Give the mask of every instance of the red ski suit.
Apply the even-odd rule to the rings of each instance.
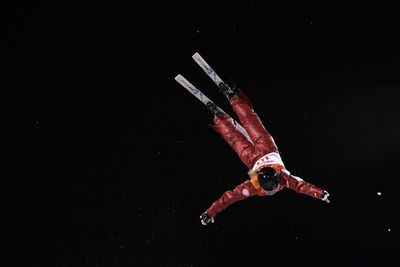
[[[261,196],[272,195],[276,192],[286,187],[294,190],[298,193],[303,193],[321,199],[321,195],[324,190],[320,189],[298,177],[292,175],[286,170],[280,157],[277,147],[273,138],[264,127],[258,116],[254,111],[250,101],[240,89],[238,92],[229,100],[242,125],[248,134],[252,142],[249,141],[246,136],[237,129],[232,119],[228,114],[222,113],[217,114],[214,118],[215,125],[210,126],[222,136],[222,137],[235,151],[243,162],[249,169],[258,170],[267,166],[273,167],[279,175],[280,179],[280,183],[278,188],[271,192],[267,192],[262,189],[258,182],[257,176],[240,184],[233,190],[226,191],[218,200],[213,203],[206,213],[212,217],[214,217],[220,212],[230,205],[237,201],[245,199],[251,196],[257,195]]]

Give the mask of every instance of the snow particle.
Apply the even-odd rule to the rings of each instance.
[[[377,195],[380,196],[383,194],[381,192],[377,192]]]
[[[390,232],[391,230],[392,229],[388,228],[387,231]]]

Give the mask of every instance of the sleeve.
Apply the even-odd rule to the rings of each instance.
[[[324,190],[317,187],[310,183],[309,183],[298,177],[290,174],[287,170],[283,170],[282,173],[283,177],[286,181],[286,186],[290,189],[294,190],[298,193],[302,193],[316,198],[321,199],[321,195]]]
[[[257,194],[257,191],[249,180],[246,181],[239,185],[233,190],[226,191],[218,200],[216,200],[206,212],[206,213],[212,217],[214,217],[220,212],[226,208],[230,205],[237,201],[242,200],[255,195]]]

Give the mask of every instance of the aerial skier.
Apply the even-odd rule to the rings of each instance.
[[[250,101],[240,89],[231,88],[222,81],[198,53],[195,53],[193,58],[213,80],[219,86],[219,91],[225,95],[229,101],[241,124],[239,124],[214,103],[211,101],[196,88],[180,75],[175,78],[178,82],[205,104],[214,117],[214,125],[210,125],[233,149],[242,161],[249,169],[248,175],[250,179],[245,181],[232,190],[227,191],[206,210],[200,217],[202,225],[206,225],[210,222],[214,223],[214,217],[220,212],[236,201],[243,200],[255,195],[262,196],[270,196],[286,187],[295,191],[301,193],[320,199],[328,203],[329,192],[328,192],[313,185],[296,176],[292,175],[285,167],[273,138],[265,128],[257,114],[255,112]]]

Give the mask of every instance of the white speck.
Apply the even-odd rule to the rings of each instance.
[[[197,30],[196,33],[199,34],[199,30]]]
[[[392,229],[388,228],[388,232],[392,231],[390,230]]]
[[[250,193],[249,193],[248,189],[244,188],[242,191],[242,195],[246,197],[249,197]]]
[[[382,193],[381,192],[377,192],[377,195],[381,196]]]
[[[312,24],[312,21],[310,21],[310,24]]]

